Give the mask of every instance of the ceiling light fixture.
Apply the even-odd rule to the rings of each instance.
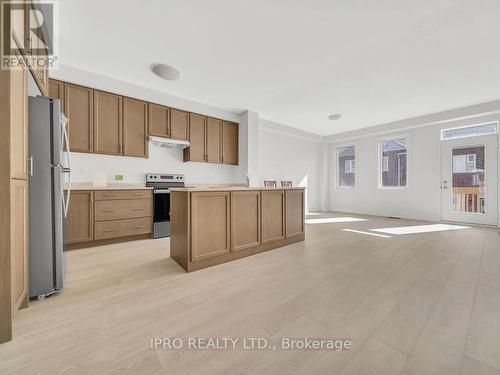
[[[333,121],[337,120],[341,118],[341,114],[330,114],[332,115],[328,116],[328,119],[332,121]]]
[[[166,80],[170,80],[171,81],[176,80],[180,77],[180,73],[178,70],[171,66],[166,64],[153,64],[151,67],[152,72],[161,78]]]

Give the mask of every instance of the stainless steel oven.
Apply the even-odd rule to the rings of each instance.
[[[184,187],[184,176],[177,174],[146,174],[146,186],[154,188],[153,193],[153,238],[158,238],[170,236],[170,187]]]

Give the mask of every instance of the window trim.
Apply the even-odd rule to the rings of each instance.
[[[336,189],[340,189],[344,190],[345,189],[349,190],[356,189],[357,187],[357,168],[355,168],[354,175],[354,185],[352,186],[341,186],[339,183],[340,172],[339,169],[339,159],[338,150],[342,148],[353,147],[354,147],[354,159],[356,164],[357,164],[356,159],[357,161],[357,144],[355,142],[351,143],[339,144],[335,145],[334,155],[335,157],[335,183]]]
[[[411,151],[410,153],[411,145],[411,137],[407,134],[399,134],[395,135],[392,135],[379,138],[377,143],[378,153],[377,151],[378,159],[377,157],[378,171],[378,190],[405,190],[409,188],[410,184],[410,169]],[[402,138],[406,139],[406,153],[407,157],[406,174],[406,186],[383,186],[382,179],[383,168],[382,161],[382,157],[383,153],[382,148],[384,141],[388,141],[402,139]]]

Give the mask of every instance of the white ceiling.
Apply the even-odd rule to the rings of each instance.
[[[248,109],[258,111],[261,117],[322,135],[337,133],[500,98],[500,0],[494,0],[226,0],[105,0],[60,0],[60,61],[66,64],[204,103],[237,111]],[[168,82],[155,77],[149,70],[149,65],[156,62],[167,63],[179,69],[182,75],[178,81]],[[342,120],[332,122],[327,119],[331,113],[342,113]]]

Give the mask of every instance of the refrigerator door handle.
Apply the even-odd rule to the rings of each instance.
[[[33,175],[33,156],[30,156],[27,161],[28,161],[29,165],[28,163],[28,175],[32,177]]]
[[[63,136],[63,143],[66,147],[66,159],[67,163],[66,167],[61,169],[61,173],[67,173],[68,177],[68,182],[66,200],[64,197],[64,186],[62,190],[64,211],[65,217],[67,217],[68,210],[69,206],[71,191],[71,161],[70,152],[69,139],[67,129],[67,124],[68,120],[63,114],[61,117],[61,124]],[[61,182],[62,186],[64,184]],[[61,181],[63,180],[61,177]],[[64,145],[63,148],[64,151]]]

